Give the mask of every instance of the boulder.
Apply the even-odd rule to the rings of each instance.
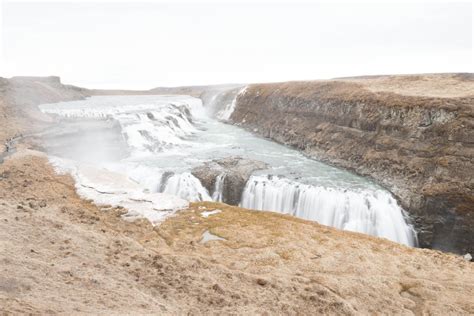
[[[242,193],[247,182],[250,177],[255,171],[265,169],[269,166],[266,163],[259,161],[237,157],[228,157],[220,159],[214,160],[205,163],[201,166],[196,167],[192,170],[192,174],[201,181],[202,185],[209,191],[212,196],[216,189],[216,183],[219,176],[223,177],[222,202],[232,205],[238,205],[240,202]]]

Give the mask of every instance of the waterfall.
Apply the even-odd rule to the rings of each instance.
[[[224,108],[216,113],[216,117],[221,120],[226,121],[227,121],[231,118],[230,117],[234,111],[236,106],[237,99],[239,96],[244,94],[247,88],[248,87],[244,87],[237,93],[230,103],[227,103]]]
[[[242,196],[241,207],[253,209],[275,211],[292,215],[344,230],[348,230],[385,238],[403,244],[411,246],[416,246],[416,235],[413,229],[405,220],[403,211],[394,198],[387,192],[381,190],[371,191],[353,191],[341,189],[320,187],[302,184],[285,179],[276,177],[252,176],[247,183]]]
[[[213,200],[206,189],[202,185],[200,181],[190,173],[186,172],[185,173],[177,174],[173,175],[167,179],[166,183],[162,192],[163,193],[174,195],[186,200],[191,201],[211,201]]]
[[[74,161],[90,163],[100,170],[104,169],[125,176],[140,187],[134,187],[132,196],[145,194],[154,199],[159,199],[157,193],[167,193],[188,201],[225,201],[223,185],[229,185],[230,178],[226,176],[226,171],[219,174],[215,180],[215,185],[211,194],[189,170],[225,152],[230,155],[239,155],[261,159],[277,172],[301,175],[305,183],[313,178],[326,179],[329,187],[321,185],[308,185],[282,178],[257,176],[250,177],[242,194],[241,206],[254,209],[278,211],[339,228],[387,238],[408,245],[416,245],[416,235],[411,227],[405,220],[403,211],[389,192],[378,189],[366,181],[303,157],[297,152],[282,146],[256,138],[233,127],[212,120],[205,115],[201,100],[187,96],[111,96],[105,97],[94,97],[86,100],[40,105],[42,112],[55,114],[69,119],[61,123],[73,124],[51,139],[53,150],[67,157],[72,152]],[[229,93],[220,95],[220,99],[228,101],[220,103],[218,117],[222,120],[228,120],[234,111],[238,97],[245,93],[245,88],[237,87]],[[117,140],[123,142],[124,148],[114,147]],[[79,170],[76,178],[80,180],[83,169]],[[92,154],[102,159],[89,160]],[[121,183],[114,180],[114,184],[114,188]],[[120,195],[114,190],[113,195]]]
[[[219,175],[218,175],[216,179],[214,192],[211,199],[217,202],[223,202],[223,194],[224,182],[227,174],[223,173]]]
[[[191,142],[184,140],[198,131],[193,124],[193,117],[202,117],[204,112],[201,100],[190,97],[172,97],[160,98],[149,96],[140,103],[131,105],[126,97],[122,100],[111,103],[107,98],[95,97],[96,107],[85,106],[83,101],[76,101],[54,105],[43,104],[40,108],[42,112],[54,114],[68,118],[74,118],[104,120],[116,120],[120,125],[122,135],[129,147],[132,157],[138,157],[164,151],[175,146],[192,146]]]

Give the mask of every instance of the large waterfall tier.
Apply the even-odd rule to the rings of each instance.
[[[206,184],[207,188],[192,174],[193,170],[209,161],[237,157],[261,162],[263,167],[253,172],[251,181],[239,183],[242,194],[241,206],[250,208],[283,212],[343,229],[352,230],[383,237],[409,245],[415,244],[415,237],[405,218],[402,210],[388,192],[368,180],[350,173],[307,158],[300,152],[258,137],[235,126],[229,125],[207,116],[200,100],[186,96],[101,96],[78,101],[41,105],[42,112],[58,115],[61,119],[58,124],[44,135],[44,145],[49,154],[75,161],[81,165],[87,164],[96,169],[123,175],[139,186],[144,194],[158,194],[173,195],[188,201],[227,201],[226,193],[234,178],[224,170],[215,175],[212,187]],[[232,101],[215,110],[221,119],[225,119],[232,114]],[[76,168],[75,179],[82,179],[80,170],[85,168]],[[235,93],[235,99],[246,91],[238,88]],[[238,198],[232,197],[233,203],[238,204]],[[100,202],[108,198],[101,194]],[[133,197],[138,194],[135,186]]]
[[[404,216],[403,211],[392,196],[386,192],[380,190],[374,191],[359,190],[355,191],[344,189],[329,188],[306,185],[273,176],[253,176],[248,182],[243,193],[241,207],[253,209],[275,211],[292,215],[341,229],[348,230],[386,238],[404,244],[412,246],[416,244],[416,235],[411,226],[407,225]]]

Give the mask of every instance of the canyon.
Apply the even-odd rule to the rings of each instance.
[[[461,253],[474,252],[474,163],[474,78],[472,74],[448,74],[440,75],[387,76],[362,78],[349,78],[327,81],[277,83],[249,85],[244,93],[239,95],[230,121],[263,136],[300,150],[309,156],[372,178],[395,194],[414,220],[420,246]]]
[[[53,173],[59,162],[47,157],[64,134],[63,124],[93,139],[98,132],[127,128],[133,132],[135,123],[119,108],[104,108],[96,112],[66,103],[60,112],[54,105],[39,108],[39,104],[86,100],[97,102],[130,102],[121,96],[152,96],[158,94],[177,95],[163,113],[149,101],[135,116],[161,124],[160,118],[190,127],[190,132],[175,141],[195,139],[193,109],[185,107],[180,94],[193,96],[186,102],[193,104],[200,99],[208,112],[225,122],[248,130],[247,139],[258,143],[255,148],[269,146],[265,140],[257,140],[257,135],[295,149],[304,155],[369,178],[390,191],[397,201],[386,195],[391,205],[401,204],[417,232],[419,246],[462,254],[474,252],[473,213],[473,76],[469,74],[440,74],[436,75],[391,76],[346,78],[322,81],[195,87],[159,88],[146,91],[91,90],[62,84],[58,77],[39,78],[27,77],[0,80],[0,137],[4,161],[1,167],[1,207],[3,216],[4,246],[14,250],[23,243],[33,250],[23,259],[12,252],[0,259],[10,268],[11,277],[1,276],[0,301],[12,311],[46,312],[39,289],[60,297],[52,306],[55,312],[99,312],[99,300],[86,309],[80,301],[89,299],[87,292],[81,292],[79,301],[67,307],[65,303],[70,293],[90,288],[99,293],[106,290],[107,282],[119,281],[116,295],[133,297],[120,303],[104,295],[109,311],[126,312],[127,302],[139,313],[158,308],[164,313],[209,312],[209,305],[220,311],[261,312],[265,310],[295,312],[307,311],[350,314],[396,311],[409,314],[443,310],[447,313],[471,313],[474,309],[468,299],[473,296],[472,265],[460,256],[398,245],[387,240],[335,229],[285,215],[247,210],[270,202],[254,195],[270,187],[275,197],[281,198],[280,187],[293,190],[295,199],[286,213],[295,212],[294,205],[309,193],[343,200],[347,193],[332,190],[312,193],[313,187],[294,182],[313,169],[302,169],[292,181],[258,174],[269,167],[268,162],[236,156],[204,160],[183,175],[166,173],[147,182],[151,188],[161,187],[160,193],[147,192],[143,201],[132,194],[126,204],[108,205],[85,199],[81,192],[98,188],[78,187],[78,177]],[[85,247],[86,262],[81,271],[73,271],[72,266],[81,264],[77,247],[62,259],[70,267],[55,280],[66,279],[78,289],[60,294],[42,282],[26,282],[12,269],[23,260],[52,260],[46,255],[63,256],[55,247],[52,232]],[[180,200],[182,210],[169,217],[148,217],[135,208],[137,203],[165,203],[166,194],[179,192],[183,198],[191,195],[239,206],[205,202],[187,204]],[[93,268],[95,246],[89,240],[100,240],[99,248],[114,243],[114,238],[119,241],[114,250],[124,251],[123,256],[104,249],[106,255],[95,258],[106,268]],[[140,145],[131,149],[158,152],[168,143],[153,144],[151,134],[141,133]],[[159,272],[154,266],[165,267],[167,277],[163,284],[152,284],[145,277]],[[180,184],[191,179],[203,184],[197,192],[180,190]],[[384,305],[385,309],[371,309],[363,303],[367,295]],[[52,245],[22,240],[22,235],[35,234]],[[87,115],[87,125],[71,125],[70,117]],[[267,305],[272,295],[285,297],[277,307]],[[376,268],[376,275],[368,281],[359,271]],[[91,146],[87,160],[103,159]],[[38,270],[54,276],[56,268],[44,265]],[[117,115],[115,120],[94,120],[105,113]],[[184,292],[175,284],[185,270]],[[120,143],[115,134],[106,132],[104,140]],[[113,269],[119,279],[101,282]],[[130,291],[123,287],[133,278],[138,286]],[[35,271],[24,268],[21,273],[40,278]],[[69,227],[65,232],[47,229],[57,225]],[[213,131],[212,122],[206,120],[202,130]],[[95,285],[89,283],[92,273],[101,278]],[[157,219],[155,226],[138,218]],[[145,303],[139,291],[154,299]],[[29,233],[28,224],[42,223]],[[123,268],[111,268],[110,262],[120,263]],[[286,295],[292,286],[299,295]],[[54,111],[70,118],[58,120]],[[63,147],[74,157],[85,152],[75,152]],[[348,278],[337,277],[343,271],[349,271]],[[188,294],[191,289],[199,291],[199,297]],[[359,205],[378,201],[365,198]],[[204,278],[199,278],[207,268],[212,270]],[[122,144],[112,150],[122,154]],[[343,175],[358,183],[357,176]],[[261,299],[247,293],[263,293]],[[337,262],[342,270],[330,269]],[[335,285],[343,281],[347,290]],[[193,302],[186,309],[182,302]],[[104,172],[101,177],[116,177]],[[216,240],[206,241],[205,236],[211,236]],[[383,290],[380,280],[389,285]],[[317,164],[317,168],[334,170]],[[389,301],[382,299],[387,295],[393,298]],[[173,158],[170,163],[183,163]],[[251,253],[249,261],[243,260]]]

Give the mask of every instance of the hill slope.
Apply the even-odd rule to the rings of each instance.
[[[56,175],[43,157],[33,152],[21,151],[0,166],[0,241],[0,261],[3,269],[0,275],[0,310],[9,313],[123,313],[198,314],[221,313],[254,314],[381,314],[472,314],[474,310],[474,265],[458,257],[434,251],[410,248],[377,238],[338,230],[288,216],[267,212],[251,211],[216,203],[195,204],[154,228],[145,221],[130,223],[120,219],[121,209],[99,208],[77,197],[71,177]],[[202,242],[203,235],[218,236],[226,240]],[[222,212],[205,217],[207,211],[216,209]]]

